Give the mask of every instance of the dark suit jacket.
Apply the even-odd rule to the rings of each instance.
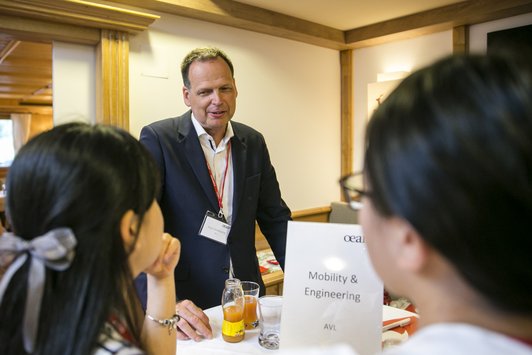
[[[181,241],[182,248],[180,260],[175,271],[176,291],[178,299],[190,299],[203,309],[220,304],[225,281],[228,277],[230,254],[232,258],[235,277],[259,283],[264,294],[264,288],[255,251],[255,221],[257,221],[280,264],[284,268],[287,222],[290,218],[291,212],[282,199],[276,175],[262,134],[244,124],[232,122],[234,136],[231,140],[234,186],[232,223],[227,246],[198,235],[202,223],[207,210],[215,212],[219,210],[217,198],[208,171],[203,151],[191,120],[191,110],[184,115],[155,122],[142,129],[140,140],[152,154],[160,168],[162,187],[159,202],[163,213],[166,231]]]

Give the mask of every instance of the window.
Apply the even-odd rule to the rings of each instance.
[[[15,152],[14,153],[13,132],[13,124],[11,119],[0,119],[0,166],[9,166],[14,158]]]

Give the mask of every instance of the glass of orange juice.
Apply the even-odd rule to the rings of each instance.
[[[258,325],[257,308],[257,302],[259,294],[260,287],[258,283],[250,281],[242,281],[241,283],[245,298],[244,320],[245,328],[248,330],[256,328]]]

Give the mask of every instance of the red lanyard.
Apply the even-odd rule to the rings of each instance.
[[[139,346],[139,342],[134,339],[134,338],[128,329],[123,323],[119,317],[115,314],[113,313],[109,316],[108,321],[119,334],[123,339],[136,346]]]
[[[226,152],[226,168],[223,177],[221,189],[221,194],[219,190],[216,182],[209,165],[207,161],[207,166],[212,183],[217,197],[220,210],[218,214],[223,213],[223,197],[225,185],[226,178],[229,168],[229,159],[231,147],[231,143],[230,140],[227,144]]]

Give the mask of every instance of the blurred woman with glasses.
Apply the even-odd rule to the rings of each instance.
[[[455,56],[446,58],[414,73],[404,80],[377,109],[369,123],[366,135],[367,142],[363,186],[352,176],[341,181],[349,202],[358,191],[363,206],[360,218],[373,264],[389,292],[407,297],[416,305],[420,316],[420,328],[405,344],[388,350],[392,354],[532,354],[532,78],[529,71],[508,58],[491,56]]]

